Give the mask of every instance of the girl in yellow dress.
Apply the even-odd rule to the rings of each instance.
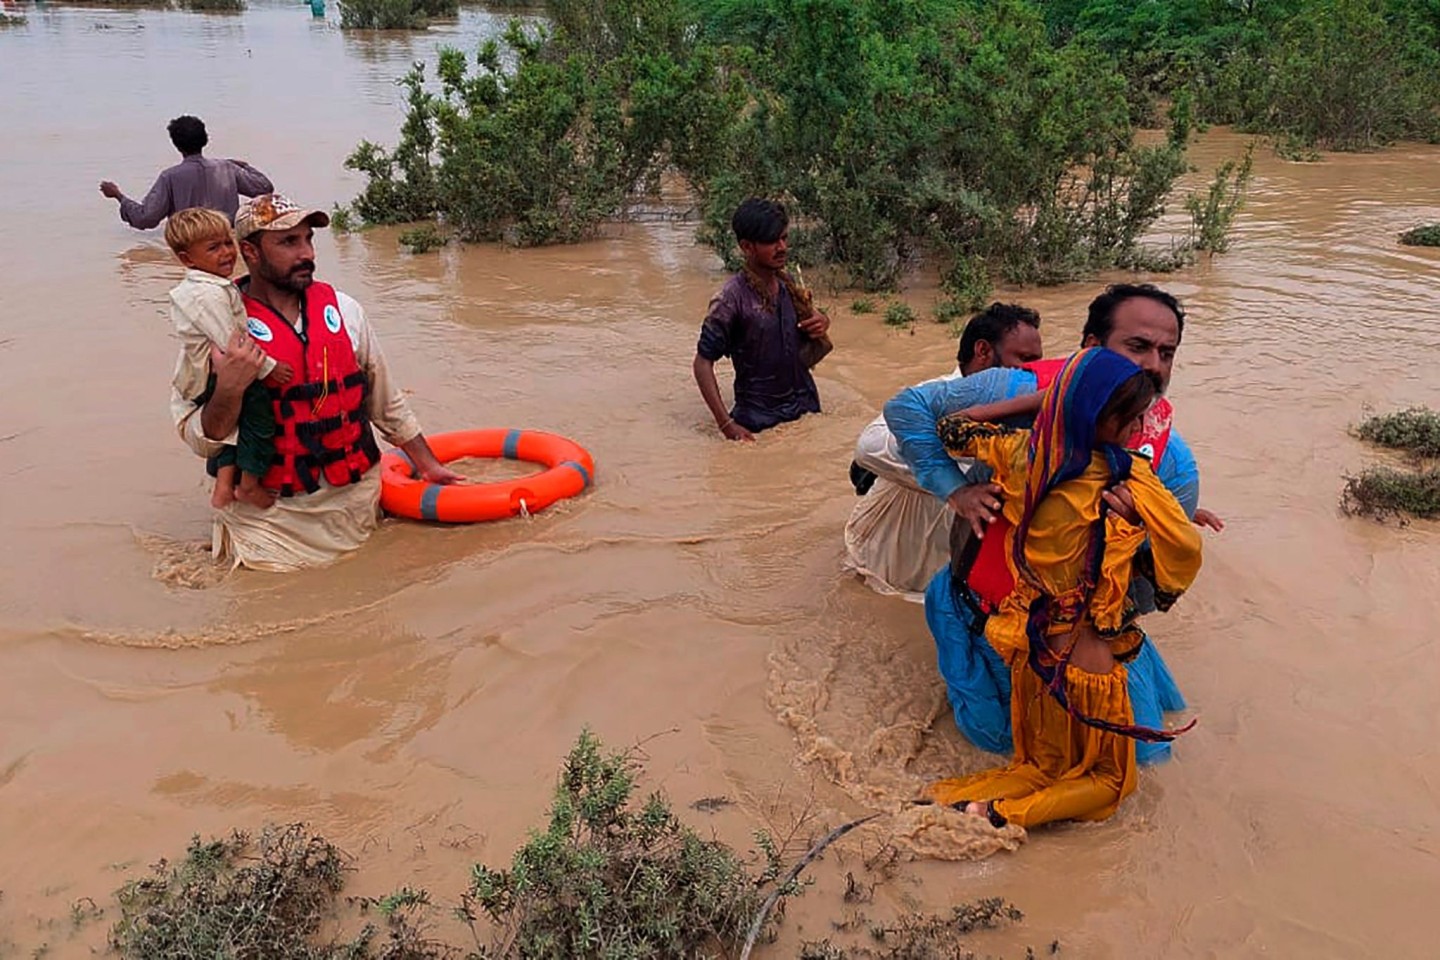
[[[1045,394],[1032,430],[1026,431],[971,420],[963,413],[943,421],[940,430],[951,455],[985,461],[1003,491],[1003,515],[1012,524],[1004,555],[1017,586],[985,624],[985,637],[1011,668],[1015,757],[1009,766],[928,785],[925,798],[987,818],[997,827],[1010,822],[1025,827],[1058,820],[1108,818],[1136,787],[1135,740],[1169,740],[1177,733],[1135,727],[1127,690],[1125,661],[1137,652],[1143,638],[1126,604],[1132,560],[1147,536],[1151,544],[1159,607],[1166,610],[1194,580],[1201,563],[1201,539],[1174,498],[1154,476],[1148,460],[1123,448],[1157,394],[1157,386],[1136,364],[1108,350],[1094,347],[1075,354]]]

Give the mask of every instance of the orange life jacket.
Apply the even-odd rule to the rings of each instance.
[[[984,537],[976,547],[971,540],[974,557],[964,580],[984,613],[993,613],[1014,588],[1014,577],[1006,561],[1004,543],[1011,538],[1012,526],[1003,516],[998,516],[986,528]],[[1141,429],[1127,444],[1128,448],[1148,457],[1157,470],[1168,444],[1174,410],[1167,398],[1161,397],[1151,407],[1144,418]],[[1024,364],[1022,368],[1036,374],[1038,390],[1043,391],[1051,385],[1065,364],[1066,357]]]
[[[322,478],[336,488],[358,481],[380,458],[366,412],[370,381],[359,366],[332,286],[315,281],[304,291],[300,330],[264,303],[242,294],[247,314],[247,331],[267,355],[294,368],[294,376],[287,385],[270,389],[276,423],[274,462],[260,482],[283,496],[317,492]]]

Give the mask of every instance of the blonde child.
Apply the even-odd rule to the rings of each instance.
[[[221,212],[198,207],[177,211],[167,220],[164,239],[186,269],[185,278],[170,291],[172,324],[183,343],[186,359],[178,365],[174,385],[181,395],[200,405],[208,397],[213,374],[204,382],[188,371],[207,370],[212,344],[222,349],[236,330],[246,330],[247,317],[238,288],[230,280],[238,254],[231,224]],[[257,379],[245,391],[235,444],[206,464],[216,479],[211,505],[221,509],[237,499],[263,508],[274,504],[275,494],[260,484],[274,457],[275,418],[267,384],[282,387],[295,373],[290,366],[266,357]]]

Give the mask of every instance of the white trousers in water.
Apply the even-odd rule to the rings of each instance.
[[[859,500],[845,527],[846,570],[860,575],[871,588],[884,595],[899,595],[912,602],[923,603],[925,589],[934,573],[950,561],[950,528],[953,514],[946,505],[918,487],[909,468],[900,457],[898,445],[881,416],[875,419],[862,432],[856,446],[855,461],[879,477],[866,495]]]

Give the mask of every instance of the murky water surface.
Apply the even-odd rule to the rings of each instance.
[[[738,805],[692,818],[738,844],[756,824],[785,830],[804,809],[833,822],[909,795],[921,780],[990,762],[961,742],[948,718],[920,608],[874,595],[840,573],[850,447],[859,429],[899,386],[949,369],[954,344],[938,324],[895,333],[832,296],[837,350],[818,376],[827,411],[742,448],[718,442],[689,377],[696,328],[721,270],[682,227],[628,227],[603,242],[534,252],[475,247],[412,258],[389,230],[319,239],[321,275],[364,302],[428,431],[507,425],[558,431],[589,445],[601,470],[598,490],[531,521],[448,529],[392,521],[357,555],[331,568],[295,576],[217,576],[202,562],[207,520],[204,472],[173,436],[164,408],[173,357],[163,298],[179,274],[158,235],[129,231],[95,188],[103,177],[138,195],[172,156],[163,124],[184,111],[208,120],[214,154],[246,158],[301,201],[326,207],[358,189],[341,161],[360,138],[392,139],[402,112],[396,77],[445,43],[471,47],[504,24],[479,10],[421,36],[346,36],[299,4],[258,4],[240,17],[29,6],[27,24],[0,30],[0,264],[0,383],[0,891],[0,946],[87,955],[100,930],[70,930],[70,902],[107,896],[124,876],[200,834],[304,817],[360,858],[354,891],[380,894],[405,881],[453,898],[475,858],[502,861],[541,815],[558,760],[584,724],[617,746],[645,739],[652,779],[681,804],[728,795]],[[1398,248],[1397,231],[1440,216],[1440,149],[1406,146],[1381,154],[1288,165],[1263,152],[1231,254],[1167,280],[1192,311],[1173,387],[1180,425],[1203,463],[1205,504],[1228,518],[1196,590],[1152,627],[1202,722],[1113,822],[1039,831],[1016,851],[969,862],[902,862],[865,910],[877,916],[999,893],[1027,911],[1021,929],[979,943],[997,953],[1060,939],[1067,956],[1423,956],[1434,952],[1426,919],[1440,890],[1440,692],[1434,624],[1440,620],[1440,531],[1430,524],[1387,529],[1336,514],[1340,477],[1372,457],[1344,431],[1366,408],[1440,402],[1440,252]],[[777,957],[847,913],[839,884],[892,834],[924,826],[894,822],[842,847],[814,870],[821,883],[791,908]],[[1051,353],[1074,344],[1094,283],[1012,294],[1042,309]],[[1214,132],[1194,152],[1202,170],[1243,150],[1242,138]],[[918,283],[910,299],[927,308],[934,294]]]

